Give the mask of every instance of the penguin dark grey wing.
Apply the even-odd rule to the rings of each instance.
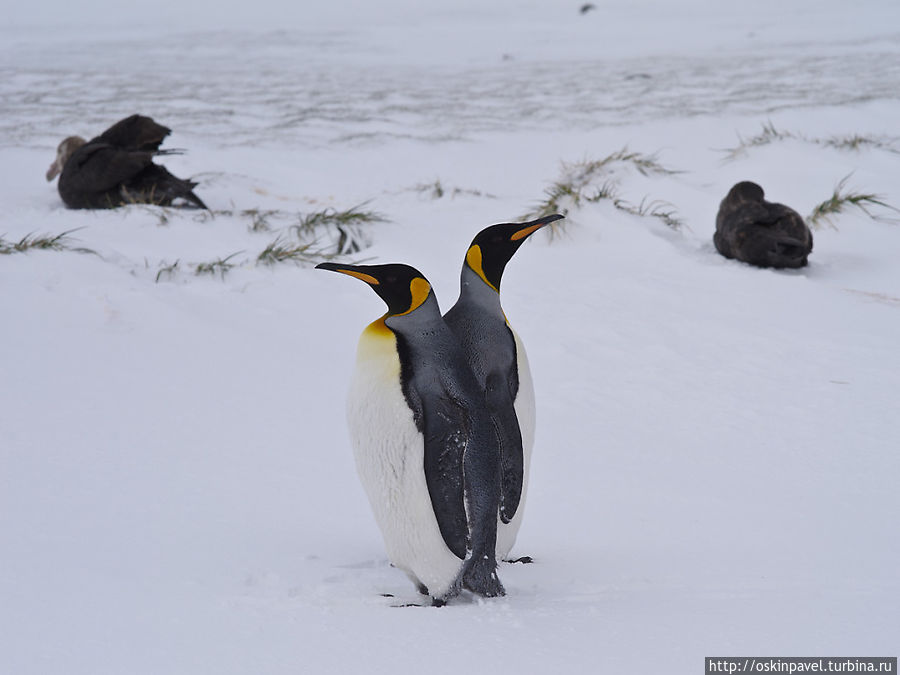
[[[196,182],[177,178],[164,167],[153,162],[155,156],[170,154],[179,154],[178,150],[160,150],[159,146],[171,130],[144,116],[133,115],[118,122],[97,137],[86,142],[80,137],[68,137],[59,146],[56,159],[47,172],[47,181],[60,174],[58,190],[65,204],[71,208],[111,208],[130,203],[149,203],[167,206],[180,199],[201,208],[207,208],[203,201],[193,192]]]
[[[426,484],[436,519],[442,536],[448,548],[461,559],[466,557],[468,528],[465,507],[463,460],[471,423],[463,405],[453,399],[440,387],[429,386],[427,390],[421,392],[414,382],[415,378],[406,374],[407,382],[403,388],[408,403],[413,411],[416,424],[424,439],[424,456],[423,461]],[[403,354],[402,340],[398,340],[399,352]],[[401,357],[401,363],[408,362],[409,355]]]
[[[713,237],[714,244],[718,252],[725,257],[732,258],[760,267],[787,268],[798,268],[806,265],[813,246],[813,237],[811,231],[797,212],[785,205],[766,201],[762,187],[754,183],[745,181],[735,185],[721,202],[716,221],[716,230]]]
[[[436,603],[441,604],[465,587],[484,596],[502,595],[505,591],[496,574],[495,554],[500,483],[498,441],[480,389],[463,354],[458,340],[443,320],[430,285],[418,271],[406,265],[342,265],[323,262],[317,268],[340,272],[365,281],[387,304],[388,312],[364,330],[357,352],[357,363],[348,403],[348,418],[358,471],[393,563],[408,574],[418,589],[426,588]]]
[[[499,292],[505,266],[528,237],[541,228],[561,219],[561,215],[555,214],[524,223],[502,223],[485,228],[474,237],[466,253],[461,273],[460,296],[457,302],[445,315],[445,320],[462,343],[464,352],[482,390],[500,441],[501,495],[498,517],[500,521],[496,551],[498,558],[505,558],[514,544],[521,521],[522,505],[525,495],[534,435],[534,395],[529,366],[523,345],[511,327],[501,306]]]
[[[519,507],[525,478],[525,461],[521,431],[515,411],[515,399],[518,392],[518,373],[513,371],[508,378],[499,372],[493,371],[487,375],[485,382],[485,401],[494,421],[500,441],[501,452],[500,456],[501,494],[499,514],[502,523],[507,524],[513,519]],[[515,350],[515,342],[510,331],[510,339]]]

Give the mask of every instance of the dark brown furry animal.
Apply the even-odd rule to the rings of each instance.
[[[735,184],[722,201],[716,218],[715,247],[721,255],[760,267],[783,268],[799,268],[808,264],[808,257],[813,247],[812,233],[800,215],[792,209],[784,205],[765,201],[763,188],[753,182],[746,181]]]
[[[158,149],[171,130],[148,117],[135,114],[118,122],[89,142],[78,136],[67,137],[59,146],[56,159],[45,176],[49,182],[59,173],[58,191],[63,201],[69,208],[84,209],[104,209],[132,203],[146,203],[168,206],[178,199],[200,208],[208,208],[192,190],[198,183],[176,177],[164,167],[153,162],[153,157],[180,152]]]

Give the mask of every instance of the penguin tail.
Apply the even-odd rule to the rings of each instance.
[[[483,597],[494,597],[505,596],[505,589],[497,574],[497,566],[495,557],[490,555],[471,555],[465,563],[463,573],[463,587],[468,590]]]

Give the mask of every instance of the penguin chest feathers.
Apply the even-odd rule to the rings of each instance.
[[[450,551],[441,535],[426,482],[424,466],[424,437],[417,427],[413,412],[405,398],[401,382],[401,364],[396,335],[379,319],[365,329],[359,341],[356,367],[348,397],[347,410],[348,423],[357,471],[384,540],[387,554],[393,564],[427,586],[431,595],[440,596],[449,589],[458,575],[462,561]]]

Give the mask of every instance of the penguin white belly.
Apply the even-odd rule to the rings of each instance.
[[[515,339],[519,385],[514,407],[518,421],[523,444],[523,483],[520,501],[516,513],[509,523],[504,523],[498,519],[498,527],[496,553],[498,560],[507,559],[509,552],[514,546],[521,523],[525,506],[535,430],[535,399],[533,383],[524,346],[516,332],[510,328]]]
[[[424,438],[416,427],[412,411],[404,398],[400,382],[400,364],[394,334],[379,321],[366,328],[359,342],[356,367],[348,399],[348,423],[358,473],[383,537],[387,553],[393,564],[426,586],[433,597],[441,597],[455,584],[464,562],[449,550],[440,532],[425,479],[424,464]]]

